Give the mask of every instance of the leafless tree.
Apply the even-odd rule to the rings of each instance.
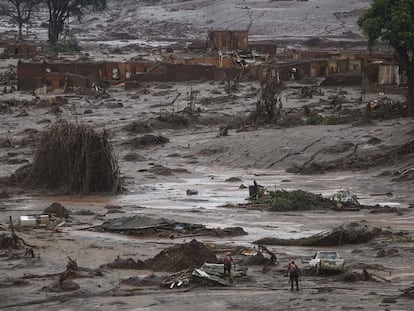
[[[18,26],[19,35],[19,39],[22,39],[23,35],[22,29],[24,24],[28,24],[32,16],[32,14],[34,10],[40,2],[40,0],[8,0],[8,1],[11,5],[11,7],[9,11],[9,16],[11,16],[16,22]]]
[[[40,0],[45,3],[48,9],[49,13],[49,31],[48,35],[50,43],[54,43],[58,42],[60,34],[63,32],[65,23],[69,17],[75,17],[81,19],[88,10],[102,10],[106,8],[106,0]]]

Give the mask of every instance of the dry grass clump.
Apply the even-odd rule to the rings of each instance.
[[[121,189],[119,177],[119,171],[117,162],[112,153],[112,147],[108,140],[108,135],[105,130],[101,133],[95,132],[90,126],[74,124],[67,122],[63,122],[53,126],[48,130],[43,132],[38,149],[35,154],[32,168],[27,180],[27,184],[31,187],[36,188],[43,188],[67,194],[84,194],[100,192],[117,192]]]

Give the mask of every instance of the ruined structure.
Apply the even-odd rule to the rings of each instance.
[[[28,58],[33,57],[40,54],[43,50],[43,44],[26,41],[20,41],[16,42],[10,41],[5,41],[0,43],[0,58],[7,58],[11,57],[16,58]]]
[[[364,82],[378,84],[400,84],[399,68],[393,54],[389,53],[369,53],[365,51],[345,51],[310,48],[311,49],[285,49],[278,51],[277,43],[248,43],[248,31],[209,31],[204,51],[195,52],[195,50],[177,51],[166,49],[165,53],[159,55],[159,61],[147,60],[120,62],[69,61],[51,62],[18,62],[18,89],[23,90],[32,90],[42,88],[44,93],[49,92],[59,93],[72,89],[89,87],[104,82],[123,85],[127,88],[134,88],[144,81],[180,82],[196,80],[203,81],[221,81],[238,80],[242,75],[247,78],[262,81],[274,80],[278,83],[291,80],[299,80],[305,77],[322,78],[329,77],[332,84],[360,85]],[[35,50],[27,48],[29,50],[19,50],[27,52]]]
[[[236,50],[243,50],[248,49],[248,31],[240,31],[220,30],[208,31],[207,48],[209,50],[226,52],[230,52]]]

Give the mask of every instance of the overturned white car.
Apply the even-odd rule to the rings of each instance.
[[[345,263],[344,259],[340,259],[337,253],[332,251],[318,251],[309,262],[310,266],[314,268],[316,272],[316,274],[318,274],[322,271],[334,271],[343,272]]]

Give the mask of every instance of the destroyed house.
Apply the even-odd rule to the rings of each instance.
[[[10,58],[8,57],[17,58],[28,58],[33,57],[41,53],[43,49],[42,45],[31,42],[25,41],[21,41],[17,42],[0,42],[0,57],[5,58]]]
[[[164,62],[175,64],[198,65],[210,65],[222,68],[231,68],[237,66],[233,58],[226,55],[219,54],[213,55],[189,55],[171,54],[169,55],[162,55],[161,60]]]
[[[249,48],[259,53],[271,55],[277,55],[277,50],[278,46],[277,43],[249,43]]]
[[[385,62],[381,61],[374,61],[364,66],[364,75],[367,80],[371,83],[381,85],[400,85],[400,78],[399,65],[392,63]]]
[[[275,79],[279,82],[293,80],[298,80],[308,76],[316,78],[323,78],[329,76],[341,74],[341,75],[350,73],[358,75],[361,75],[361,60],[339,59],[308,59],[310,60],[305,60],[282,63],[267,63],[259,66],[255,66],[249,71],[252,78],[262,81],[271,80]]]
[[[83,88],[88,87],[95,83],[106,81],[117,83],[124,82],[134,74],[141,72],[148,72],[155,64],[151,62],[135,62],[127,63],[105,62],[81,62],[77,61],[73,62],[23,62],[19,61],[17,69],[18,85],[18,89],[23,90],[34,90],[42,87],[46,87],[48,91],[54,91],[58,89],[77,88]]]
[[[215,30],[216,31],[209,31],[208,34],[207,45],[207,49],[217,51],[228,52],[236,50],[244,50],[248,49],[248,31]]]
[[[160,82],[172,82],[195,81],[215,81],[231,80],[235,79],[240,75],[241,69],[237,68],[221,68],[211,65],[189,64],[184,64],[158,63],[156,70],[134,74],[131,77],[125,84],[125,88],[133,88],[141,82],[159,81]]]

